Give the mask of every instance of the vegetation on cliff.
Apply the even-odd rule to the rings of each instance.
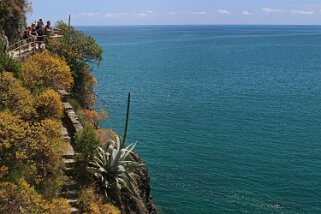
[[[124,213],[135,212],[146,213],[149,208],[143,208],[142,197],[147,196],[149,201],[149,191],[139,190],[138,180],[141,175],[146,176],[145,169],[139,170],[143,165],[141,161],[134,158],[133,151],[135,144],[125,148],[125,138],[121,143],[116,133],[110,129],[106,130],[99,127],[99,122],[109,117],[105,111],[94,111],[95,94],[92,88],[97,81],[92,75],[90,66],[102,60],[102,49],[92,38],[59,21],[57,25],[64,36],[59,40],[49,39],[47,49],[26,58],[23,62],[18,62],[4,54],[0,54],[0,213],[70,213],[70,208],[66,200],[59,196],[66,179],[62,157],[66,144],[62,135],[62,120],[64,116],[62,99],[57,91],[62,89],[71,93],[71,102],[81,120],[84,129],[73,136],[75,150],[78,154],[77,159],[76,175],[80,185],[79,189],[82,193],[78,203],[83,212],[90,213]],[[5,0],[0,2],[0,10],[5,16],[0,18],[0,28],[5,29],[7,34],[13,38],[19,38],[20,23],[8,31],[5,20],[23,20],[29,4],[24,0],[17,0],[11,1]]]
[[[93,109],[95,100],[93,89],[94,84],[98,81],[91,75],[91,71],[90,64],[99,63],[102,59],[102,48],[98,45],[92,37],[88,36],[81,32],[76,30],[72,27],[71,27],[60,21],[57,25],[64,37],[60,40],[51,39],[48,45],[48,49],[52,52],[57,54],[64,58],[70,67],[72,72],[72,75],[74,79],[74,86],[72,89],[72,94],[74,98],[78,101],[81,106],[86,109]]]

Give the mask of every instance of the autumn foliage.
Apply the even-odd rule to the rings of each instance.
[[[29,91],[22,86],[21,81],[15,78],[12,73],[7,72],[3,72],[1,73],[0,74],[0,109],[8,109],[14,113],[15,114],[28,119],[35,113],[35,109],[33,107],[33,98]]]
[[[22,82],[14,77],[12,73],[4,72],[0,74],[0,110],[9,110],[15,115],[17,115],[26,120],[30,120],[37,121],[42,120],[46,118],[53,118],[60,119],[63,115],[63,106],[61,100],[60,95],[52,89],[48,89],[38,94],[33,95],[29,90],[23,87]]]
[[[84,109],[79,111],[78,112],[79,118],[84,126],[97,127],[98,127],[98,125],[99,121],[104,120],[108,118],[108,113],[105,111],[101,109],[101,110],[97,112],[92,110]]]
[[[35,98],[35,105],[38,116],[41,120],[47,117],[60,119],[63,115],[63,105],[60,96],[57,92],[52,89],[48,89],[40,94],[39,96]]]
[[[62,163],[61,156],[65,146],[64,142],[61,135],[61,125],[60,121],[50,119],[46,119],[40,122],[32,123],[27,122],[14,115],[8,111],[0,112],[0,168],[2,172],[1,175],[0,180],[15,180],[24,176],[28,182],[37,186],[38,186],[40,191],[44,185],[49,180],[51,181],[50,185],[58,186],[62,184],[63,180],[60,176],[62,173]]]
[[[120,214],[120,210],[111,204],[108,204],[104,202],[103,197],[96,193],[94,187],[89,187],[85,189],[84,189],[81,194],[79,203],[80,207],[84,210],[85,213],[98,214]]]
[[[70,214],[70,208],[68,202],[64,199],[60,198],[51,200],[46,200],[42,198],[40,194],[23,179],[19,179],[16,184],[9,182],[0,183],[0,213],[12,214],[23,213],[29,213],[40,214],[44,213],[49,214],[54,214],[58,213],[65,214]]]
[[[73,79],[71,74],[70,69],[66,62],[62,58],[57,55],[52,54],[46,50],[41,53],[36,54],[28,58],[22,63],[21,74],[22,79],[24,84],[30,91],[34,91],[45,88],[51,88],[56,90],[59,89],[64,89],[70,91],[73,84]]]
[[[112,142],[116,141],[116,134],[117,136],[116,132],[111,129],[98,129],[96,130],[96,134],[99,138],[101,143],[102,142],[103,143]]]

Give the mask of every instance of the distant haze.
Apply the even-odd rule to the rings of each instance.
[[[88,26],[95,25],[175,25],[198,24],[266,24],[277,25],[282,24],[315,25],[321,24],[321,0],[306,0],[302,1],[294,0],[199,0],[54,0],[31,0],[33,7],[33,13],[28,15],[28,24],[41,18],[55,22],[58,20],[67,20],[69,14],[72,16],[72,25],[84,25]]]

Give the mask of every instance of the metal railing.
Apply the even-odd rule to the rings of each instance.
[[[35,35],[25,39],[19,41],[9,46],[8,51],[8,55],[18,60],[20,60],[29,55],[32,54],[36,53],[37,50],[45,49],[49,38],[60,38],[62,37],[61,32],[57,29],[53,29],[50,34],[45,35],[41,36],[35,36]]]

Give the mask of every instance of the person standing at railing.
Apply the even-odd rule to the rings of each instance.
[[[43,24],[42,19],[40,19],[37,24],[36,29],[38,36],[38,40],[41,41],[42,41],[43,38],[42,37],[44,34],[43,28]]]
[[[49,21],[47,21],[47,25],[45,27],[45,35],[47,36],[51,36],[53,33],[51,25],[51,22]]]
[[[29,49],[33,46],[30,45],[32,45],[31,43],[33,39],[32,31],[31,27],[27,27],[24,32],[23,39],[25,39],[27,41],[28,45],[28,49]]]
[[[3,48],[3,53],[8,53],[9,46],[9,42],[7,36],[6,36],[4,31],[2,30],[1,29],[0,34],[2,40]]]
[[[34,21],[31,26],[31,35],[36,36],[38,36],[37,30],[36,29]]]
[[[26,29],[25,27],[24,36],[23,34],[23,39],[30,39],[28,38],[32,37],[31,31],[31,27],[27,27]]]
[[[36,48],[36,43],[34,41],[38,40],[37,39],[38,34],[35,26],[35,25],[34,21],[31,25],[31,36],[32,34],[31,40],[33,41],[32,44],[33,47]]]

